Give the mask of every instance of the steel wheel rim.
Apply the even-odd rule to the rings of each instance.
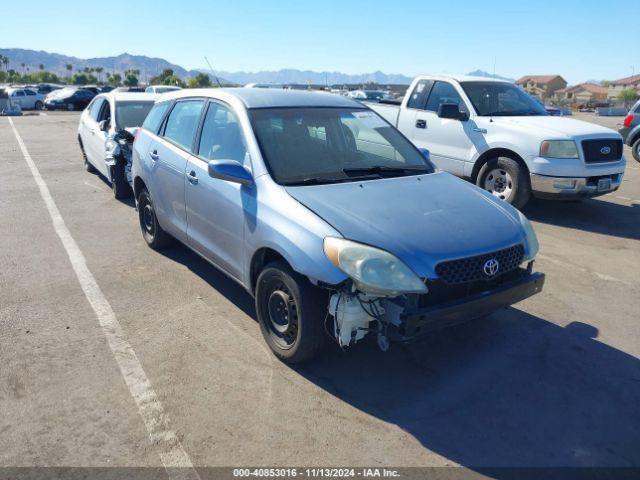
[[[143,208],[141,214],[141,218],[142,222],[141,222],[145,232],[153,238],[155,233],[155,219],[153,214],[153,210],[150,204],[146,203]]]
[[[495,196],[505,201],[510,199],[514,189],[513,183],[514,185],[513,179],[509,173],[505,169],[497,168],[488,172],[485,178],[484,184],[484,188]]]
[[[267,290],[264,299],[265,314],[267,322],[267,326],[271,337],[282,349],[289,349],[294,345],[297,339],[299,327],[298,308],[294,298],[287,286],[283,282],[279,281],[270,286]]]

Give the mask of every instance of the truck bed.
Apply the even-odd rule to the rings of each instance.
[[[373,110],[380,115],[390,123],[397,127],[397,123],[400,110],[400,105],[389,104],[381,103],[367,103],[367,106]]]

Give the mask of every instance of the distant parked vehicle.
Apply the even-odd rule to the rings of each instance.
[[[7,89],[8,96],[14,105],[19,105],[22,110],[42,110],[44,106],[44,95],[37,93],[33,90],[26,88],[17,88],[13,87]]]
[[[98,86],[94,85],[85,85],[78,88],[80,88],[91,91],[92,92],[96,95],[102,93],[102,88]]]
[[[244,84],[244,88],[251,88],[270,89],[284,89],[284,87],[282,84],[268,83],[250,83],[245,85]]]
[[[115,87],[108,85],[104,85],[100,87],[101,94],[102,93],[107,93],[115,89],[113,88]]]
[[[37,93],[39,93],[45,96],[52,92],[63,88],[63,86],[61,85],[46,83],[41,84],[37,85],[36,89]]]
[[[145,93],[158,94],[166,93],[167,92],[181,90],[181,87],[168,85],[153,85],[146,87],[145,92]]]
[[[379,101],[388,97],[387,93],[383,91],[373,90],[355,90],[350,92],[346,95],[350,98],[358,100]]]
[[[551,117],[541,104],[512,82],[481,77],[437,76],[419,76],[413,82],[400,107],[373,102],[370,107],[396,126],[419,147],[429,149],[434,163],[444,170],[469,180],[501,199],[519,208],[524,206],[532,196],[554,199],[575,199],[606,194],[617,190],[621,184],[626,164],[623,154],[622,138],[617,132],[594,124],[567,118]]]
[[[629,111],[623,122],[623,127],[619,131],[623,138],[625,144],[631,147],[633,158],[640,163],[640,101],[638,101]]]
[[[551,116],[569,116],[571,115],[571,111],[561,108],[553,106],[546,106],[544,107],[547,113]]]
[[[44,104],[48,110],[65,110],[72,111],[84,109],[96,95],[94,92],[82,88],[68,87],[63,89],[54,91],[46,97]]]
[[[130,183],[131,179],[131,152],[130,148],[133,141],[135,129],[141,126],[154,103],[156,96],[144,93],[109,92],[95,97],[81,116],[78,129],[78,140],[84,156],[86,170],[90,172],[98,171],[109,180],[116,198],[127,198],[131,193]]]

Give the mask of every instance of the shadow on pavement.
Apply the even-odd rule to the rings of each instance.
[[[579,230],[624,238],[640,240],[640,205],[634,203],[630,206],[622,205],[599,199],[588,199],[577,202],[552,201],[537,199],[532,199],[523,211],[527,217],[533,221]]]
[[[595,340],[599,331],[586,323],[574,322],[564,327],[510,307],[483,320],[434,333],[425,340],[408,345],[392,345],[388,353],[379,352],[372,338],[344,352],[332,347],[316,361],[292,369],[337,398],[377,418],[398,426],[413,436],[426,448],[458,464],[483,472],[492,467],[587,467],[640,466],[640,359]],[[178,246],[162,252],[168,257],[186,266],[249,316],[255,319],[253,301],[245,290],[184,246]],[[497,478],[519,478],[523,471],[499,470],[488,475]]]

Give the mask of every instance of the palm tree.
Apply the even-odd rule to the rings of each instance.
[[[9,60],[4,55],[0,55],[0,68],[4,67],[6,69],[5,59]]]
[[[42,72],[43,71],[45,67],[44,68],[44,64],[39,64],[39,68]]]
[[[101,79],[101,73],[103,72],[104,68],[102,67],[97,67],[96,66],[95,71],[98,75],[98,81],[102,80]]]
[[[25,68],[26,64],[24,63],[25,62],[21,63],[21,66],[23,70],[23,74],[25,72]]]

